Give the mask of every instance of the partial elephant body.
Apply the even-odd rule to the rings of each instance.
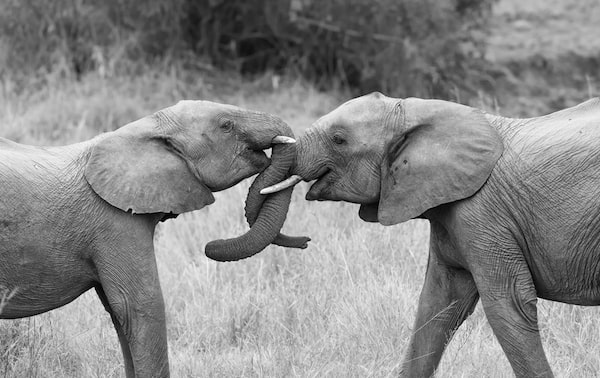
[[[306,195],[308,200],[342,200],[361,204],[359,214],[363,220],[391,225],[418,217],[430,220],[431,236],[428,265],[411,339],[401,375],[411,377],[432,376],[448,341],[481,298],[487,318],[518,377],[553,376],[541,343],[537,321],[537,297],[574,304],[600,305],[600,99],[594,99],[572,108],[538,118],[513,119],[490,115],[473,108],[440,100],[396,99],[373,93],[347,102],[317,121],[299,141],[297,164],[291,171],[306,181],[317,180]],[[286,185],[276,185],[264,190],[269,192]]]
[[[89,143],[57,148],[44,148],[25,146],[0,138],[0,186],[2,193],[0,200],[0,288],[15,291],[10,301],[8,301],[0,314],[0,318],[16,318],[34,315],[64,305],[92,287],[97,275],[92,263],[94,239],[99,236],[99,230],[106,226],[103,221],[102,212],[109,208],[102,206],[102,200],[93,193],[83,176],[82,167],[73,163],[84,158],[85,153],[89,148]],[[96,207],[89,203],[89,197],[97,201]],[[89,229],[100,229],[94,233]],[[65,275],[65,270],[73,273]],[[67,234],[62,230],[71,230]],[[26,219],[26,226],[21,222]]]
[[[35,315],[65,305],[93,287],[110,315],[118,335],[124,358],[127,377],[165,377],[169,375],[165,316],[153,245],[154,230],[159,221],[210,205],[215,200],[211,192],[225,189],[252,175],[265,171],[270,162],[263,150],[280,143],[292,146],[291,129],[277,117],[232,106],[201,101],[183,101],[173,106],[82,143],[61,147],[32,147],[0,139],[0,318],[17,318]],[[259,219],[246,239],[262,248],[272,242],[281,227]],[[270,210],[284,219],[290,196],[277,201]],[[233,260],[241,251],[228,251]],[[289,165],[272,168],[288,172]],[[257,206],[258,217],[263,216],[263,208]],[[273,164],[277,165],[277,153],[273,152]]]
[[[163,302],[154,257],[152,240],[155,226],[163,215],[157,214],[132,215],[109,205],[95,193],[84,178],[83,163],[87,160],[93,141],[64,147],[47,148],[24,146],[2,139],[0,143],[0,215],[0,288],[10,295],[0,313],[0,318],[17,318],[35,315],[67,304],[94,286],[106,309],[110,314],[120,339],[128,375],[164,377],[168,376],[167,344]],[[147,319],[138,323],[133,319]]]
[[[525,260],[533,278],[537,295],[542,298],[582,305],[600,305],[600,100],[594,99],[575,107],[542,117],[521,120],[490,117],[491,124],[503,137],[505,146],[503,154],[486,183],[477,195],[457,207],[460,216],[472,223],[471,227],[476,234],[477,224],[481,224],[488,228],[500,218],[506,230],[495,230],[496,233],[508,233]],[[498,246],[499,238],[488,247]]]

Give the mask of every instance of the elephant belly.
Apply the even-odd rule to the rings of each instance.
[[[534,263],[530,265],[538,297],[550,300],[579,305],[600,305],[600,250],[583,251],[571,250],[566,257],[553,258],[547,255],[543,262]]]
[[[596,183],[600,178],[600,170],[586,167],[589,161],[577,161],[582,168],[575,169],[562,165],[555,170],[562,173],[553,179],[541,180],[549,175],[540,175],[527,191],[527,195],[521,196],[517,203],[528,204],[520,209],[517,217],[519,224],[513,231],[513,235],[520,235],[519,245],[525,256],[534,280],[539,297],[562,302],[584,305],[600,305],[600,196],[596,188]],[[581,154],[576,157],[584,156],[600,165],[600,154]]]
[[[92,283],[88,282],[84,284],[81,282],[74,282],[73,285],[56,285],[56,283],[38,282],[26,288],[18,287],[12,287],[9,289],[4,289],[4,293],[0,292],[5,299],[3,306],[0,312],[0,318],[9,319],[26,317],[35,315],[55,309],[73,301],[83,293],[92,287]]]
[[[84,260],[77,260],[69,253],[60,253],[60,251],[35,250],[28,248],[21,248],[14,250],[0,248],[0,299],[2,303],[0,311],[0,318],[17,318],[31,316],[54,309],[70,302],[92,287],[94,283],[93,271]]]

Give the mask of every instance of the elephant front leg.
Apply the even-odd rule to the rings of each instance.
[[[99,284],[95,289],[106,311],[110,314],[113,324],[118,336],[122,351],[123,356],[126,375],[126,378],[135,377],[133,365],[133,361],[130,350],[129,346],[129,342],[124,332],[120,322],[116,314],[112,309],[104,292],[104,291]]]
[[[433,375],[447,343],[451,338],[454,332],[473,311],[479,297],[474,281],[470,273],[464,270],[450,267],[440,262],[436,253],[436,245],[432,244],[427,269],[424,285],[420,296],[417,314],[412,336],[407,351],[401,376],[410,377],[429,377]]]
[[[537,296],[531,274],[521,251],[516,249],[508,251],[493,250],[484,254],[490,259],[477,264],[478,269],[474,274],[480,294],[485,313],[490,324],[517,377],[554,377],[544,352],[538,327],[537,314]]]
[[[116,260],[109,263],[98,263],[98,270],[101,287],[97,288],[97,292],[110,315],[118,335],[123,353],[127,378],[142,377],[169,377],[168,353],[164,305],[153,253],[149,253],[142,259],[133,259],[127,262]],[[123,252],[120,257],[125,256],[132,257],[128,252]]]

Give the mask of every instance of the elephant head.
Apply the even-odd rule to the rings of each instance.
[[[292,131],[280,118],[265,113],[252,111],[233,106],[204,101],[181,101],[175,105],[124,126],[116,131],[99,136],[94,142],[90,151],[85,171],[85,177],[93,190],[108,203],[124,211],[135,213],[155,213],[176,214],[199,209],[214,202],[213,192],[226,189],[246,178],[261,172],[265,182],[282,179],[286,174],[296,155]],[[250,195],[248,201],[259,213],[251,231],[243,239],[244,244],[259,250],[240,251],[227,244],[212,250],[212,258],[223,260],[238,259],[257,252],[273,240],[282,226],[292,192],[279,196],[267,206],[258,206],[252,203],[256,199]],[[270,160],[263,151],[276,145]],[[272,172],[283,172],[278,177]],[[271,161],[273,168],[267,169]]]
[[[306,195],[307,200],[339,200],[361,204],[359,215],[363,220],[391,225],[417,217],[437,206],[469,197],[479,190],[486,181],[503,151],[502,140],[481,111],[452,102],[412,98],[402,99],[391,98],[378,93],[373,93],[349,101],[318,120],[300,139],[297,145],[298,157],[290,179],[266,189],[262,193],[271,193],[294,184],[301,180],[310,181],[317,180]]]

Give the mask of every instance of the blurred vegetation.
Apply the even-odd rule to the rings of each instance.
[[[157,59],[163,59],[171,54],[184,48],[179,21],[184,13],[182,1],[168,1],[164,0],[141,2],[121,0],[108,0],[100,2],[87,0],[58,0],[54,1],[36,0],[0,0],[0,32],[2,44],[0,59],[2,74],[10,74],[17,78],[44,79],[50,73],[58,72],[63,75],[79,77],[89,71],[99,71],[104,75],[121,73],[141,62],[145,64]]]
[[[588,36],[599,33],[597,0],[532,0],[524,4],[519,0],[150,0],[143,2],[120,0],[0,0],[0,85],[7,91],[37,90],[50,81],[59,82],[66,78],[78,79],[90,72],[106,77],[128,77],[145,74],[153,69],[199,72],[216,78],[218,71],[255,78],[265,74],[307,79],[320,89],[347,88],[355,95],[376,90],[398,97],[415,96],[448,99],[500,112],[508,107],[511,115],[531,116],[570,106],[597,94],[600,44]]]
[[[330,0],[326,1],[308,0],[153,0],[142,2],[119,0],[92,1],[88,0],[0,0],[0,32],[3,38],[0,47],[0,74],[30,82],[42,78],[53,72],[78,77],[90,71],[100,71],[105,75],[139,70],[142,63],[167,60],[191,67],[208,65],[245,74],[255,74],[267,71],[292,72],[323,86],[330,84],[332,79],[346,86],[365,92],[377,89],[392,95],[403,96],[411,95],[448,97],[458,89],[473,93],[489,80],[489,63],[485,62],[485,38],[493,0]]]

